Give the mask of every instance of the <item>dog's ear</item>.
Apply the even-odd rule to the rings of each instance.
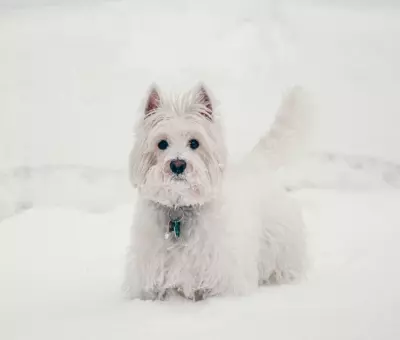
[[[145,112],[144,112],[146,117],[149,115],[153,114],[159,108],[160,104],[160,98],[159,91],[156,85],[152,84],[148,92],[147,99],[145,107]]]
[[[206,109],[205,112],[201,112],[202,115],[211,120],[212,120],[213,112],[213,108],[209,93],[208,92],[203,84],[199,84],[197,87],[196,98],[197,103],[204,105],[205,109]]]

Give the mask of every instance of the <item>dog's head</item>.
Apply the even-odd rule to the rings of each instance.
[[[165,96],[153,84],[146,98],[144,112],[136,128],[136,141],[130,156],[130,178],[133,185],[139,188],[141,195],[150,200],[167,206],[184,205],[201,205],[211,200],[220,187],[223,169],[226,157],[226,151],[221,129],[209,94],[203,85],[196,86],[193,90],[179,95]]]

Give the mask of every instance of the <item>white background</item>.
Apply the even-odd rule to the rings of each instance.
[[[400,13],[397,1],[210,1],[105,1],[9,1],[0,2],[0,338],[5,339],[236,339],[399,339],[400,277],[398,258],[400,183],[400,103]],[[313,132],[313,150],[318,156],[293,173],[294,196],[303,207],[312,264],[306,278],[297,284],[263,289],[249,297],[215,299],[194,305],[180,300],[163,303],[123,301],[120,293],[125,251],[135,196],[127,181],[127,156],[133,141],[132,126],[141,113],[137,110],[150,83],[156,81],[163,88],[190,86],[200,80],[205,81],[219,101],[226,128],[229,150],[233,158],[238,158],[249,150],[270,125],[283,91],[292,84],[300,84],[310,92],[317,107],[316,128]],[[339,155],[325,158],[327,152]]]

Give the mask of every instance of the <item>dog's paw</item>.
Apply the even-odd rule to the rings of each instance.
[[[207,289],[202,289],[194,290],[192,294],[186,296],[182,289],[177,289],[175,290],[177,294],[178,295],[186,299],[196,302],[204,300],[211,295],[211,290]]]
[[[142,290],[140,294],[140,299],[143,300],[149,300],[153,301],[158,300],[163,301],[167,299],[168,295],[168,294],[167,290],[163,290],[154,289],[150,290],[146,290],[148,291]]]
[[[206,299],[207,297],[211,295],[211,290],[204,289],[201,289],[194,291],[192,299],[195,302],[201,301]]]
[[[288,271],[276,270],[266,279],[260,279],[259,281],[259,285],[269,285],[284,284],[289,283],[295,281],[298,276],[295,272],[291,271]]]

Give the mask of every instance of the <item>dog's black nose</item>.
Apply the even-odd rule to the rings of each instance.
[[[178,175],[183,173],[186,167],[186,163],[184,160],[176,159],[177,160],[172,160],[170,163],[170,168],[172,172]]]

